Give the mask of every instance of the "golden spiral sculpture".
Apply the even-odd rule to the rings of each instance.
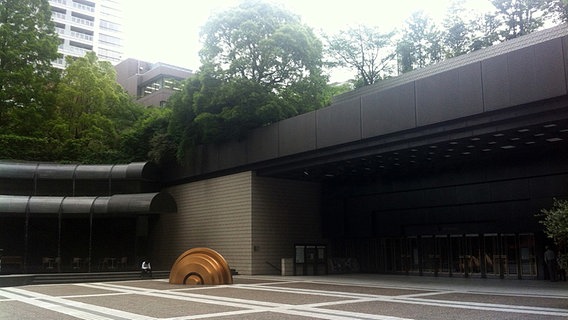
[[[207,248],[194,248],[185,252],[178,257],[172,267],[169,278],[169,283],[173,284],[206,285],[233,284],[231,271],[225,259],[217,251]]]

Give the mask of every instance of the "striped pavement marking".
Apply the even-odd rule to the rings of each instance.
[[[405,318],[325,308],[358,303],[373,302],[386,302],[410,305],[418,307],[423,306],[465,309],[527,315],[568,317],[568,309],[476,302],[436,299],[436,295],[465,293],[459,290],[431,290],[425,292],[391,296],[350,292],[281,287],[272,287],[266,283],[256,284],[240,284],[209,287],[192,287],[192,291],[186,287],[170,289],[141,288],[127,282],[99,283],[81,283],[73,285],[106,291],[102,293],[57,297],[28,290],[23,287],[10,287],[0,288],[0,301],[17,301],[81,319],[90,320],[154,319],[167,320],[182,320],[203,319],[226,316],[243,316],[266,312],[291,316],[338,320],[358,319],[381,320],[409,320]],[[237,308],[238,310],[174,317],[158,318],[72,300],[72,298],[89,297],[108,297],[122,295],[134,295],[176,300]],[[305,304],[292,304],[201,294],[199,290],[224,289],[258,291],[258,296],[263,297],[272,293],[327,297],[335,299],[330,301],[309,303],[308,297]],[[524,293],[524,297],[530,296]]]

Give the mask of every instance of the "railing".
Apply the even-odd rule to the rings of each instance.
[[[80,18],[74,17],[71,18],[72,22],[73,22],[89,26],[94,26],[94,25],[93,21],[88,20]]]
[[[82,39],[86,40],[91,41],[93,40],[93,36],[78,32],[74,31],[71,31],[71,36],[75,38]]]
[[[95,11],[94,7],[89,6],[81,4],[74,2],[73,3],[73,7],[76,8],[86,11],[90,12],[94,12]]]
[[[65,20],[66,19],[66,15],[62,13],[58,12],[52,11],[52,17],[55,18],[61,19]]]

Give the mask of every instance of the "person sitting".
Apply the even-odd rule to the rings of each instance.
[[[143,278],[146,276],[152,277],[152,270],[150,261],[145,260],[142,262],[141,269],[141,278]]]

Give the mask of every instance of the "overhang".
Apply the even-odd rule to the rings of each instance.
[[[30,179],[71,180],[71,179],[84,180],[133,180],[131,179],[155,181],[158,179],[157,167],[149,162],[137,162],[128,164],[106,165],[89,165],[67,164],[41,163],[0,161],[0,179]]]
[[[9,215],[22,216],[28,213],[44,215],[61,214],[79,215],[92,213],[97,214],[123,215],[128,214],[151,214],[172,213],[177,211],[177,206],[174,199],[170,194],[163,192],[157,193],[129,194],[121,194],[105,197],[59,197],[37,196],[22,196],[0,195],[0,215]]]

